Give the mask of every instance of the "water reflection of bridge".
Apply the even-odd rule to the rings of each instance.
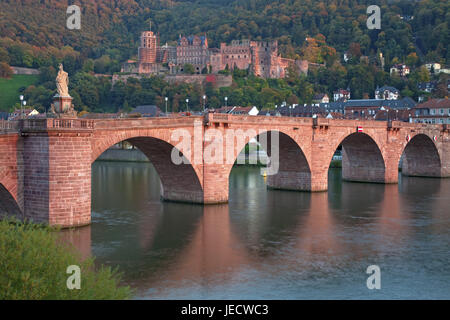
[[[211,206],[200,206],[171,203],[162,203],[152,200],[145,205],[148,214],[140,215],[136,224],[132,215],[127,222],[112,224],[101,230],[96,224],[69,232],[73,240],[87,256],[91,246],[91,235],[98,244],[106,235],[114,245],[100,252],[101,260],[113,265],[118,265],[125,271],[126,281],[139,289],[153,288],[153,294],[163,295],[166,290],[177,289],[183,281],[192,282],[193,286],[225,285],[232,282],[249,280],[252,276],[249,272],[268,272],[272,267],[274,272],[292,272],[301,277],[310,272],[327,273],[333,270],[339,273],[355,263],[367,267],[368,261],[383,261],[383,255],[397,255],[418,238],[417,226],[409,222],[418,214],[431,215],[438,221],[445,218],[450,190],[450,181],[444,181],[404,177],[399,185],[365,184],[348,182],[331,184],[332,188],[326,193],[297,193],[274,190],[259,192],[262,178],[255,174],[245,174],[247,168],[235,168],[240,173],[231,179],[230,204]],[[430,224],[431,234],[446,231],[439,228],[439,223]],[[330,179],[334,182],[336,172],[330,172]],[[428,187],[421,188],[419,184],[428,182]],[[106,213],[102,221],[106,222],[108,218]],[[137,234],[134,238],[124,234]]]

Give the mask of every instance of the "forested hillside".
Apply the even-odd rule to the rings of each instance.
[[[326,63],[326,67],[311,71],[307,79],[296,79],[302,83],[303,89],[298,89],[288,80],[274,86],[268,81],[260,88],[252,88],[260,92],[265,87],[272,89],[274,96],[269,99],[271,105],[291,96],[293,100],[308,102],[314,92],[331,92],[337,88],[350,86],[355,98],[373,94],[373,90],[377,85],[390,84],[402,90],[402,94],[418,98],[417,81],[429,80],[430,75],[418,67],[426,62],[438,62],[446,66],[450,64],[449,1],[443,0],[406,1],[340,0],[210,0],[185,1],[158,0],[0,0],[0,62],[16,66],[40,68],[42,72],[39,85],[27,89],[32,102],[42,109],[49,101],[44,99],[53,89],[51,81],[58,63],[63,62],[66,69],[74,80],[71,86],[77,107],[92,110],[114,110],[142,102],[157,103],[163,94],[183,97],[200,88],[167,89],[160,92],[151,87],[141,100],[125,97],[114,101],[115,94],[108,94],[112,87],[103,79],[94,79],[90,73],[113,73],[119,71],[122,62],[136,55],[140,31],[148,29],[151,20],[153,30],[160,33],[162,43],[175,41],[179,34],[207,34],[210,47],[219,46],[221,42],[229,42],[234,39],[278,40],[281,54],[285,57],[307,59],[312,62]],[[66,9],[69,4],[78,4],[82,11],[81,30],[69,30],[65,27]],[[366,8],[374,3],[381,6],[381,30],[368,30]],[[407,80],[389,77],[388,70],[391,65],[400,62],[406,63],[413,68],[413,75]],[[381,51],[385,59],[385,67],[382,71],[374,60]],[[343,53],[348,51],[352,54],[353,60],[345,64],[342,60]],[[236,99],[235,104],[252,103],[248,97]],[[235,81],[234,89],[247,91],[242,87],[242,81]],[[218,101],[222,100],[222,92],[215,92]],[[313,43],[304,41],[307,37],[316,39]],[[126,91],[140,90],[126,85]],[[367,56],[369,60],[360,61],[361,56]],[[289,88],[288,93],[277,87]]]

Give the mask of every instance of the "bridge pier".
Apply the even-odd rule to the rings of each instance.
[[[63,227],[72,227],[85,225],[91,222],[91,130],[85,127],[81,127],[82,121],[55,119],[38,119],[40,120],[24,121],[21,136],[21,178],[23,185],[19,186],[23,193],[23,213],[25,218],[40,223],[46,223]]]
[[[91,168],[90,157],[91,151],[89,137],[83,134],[68,133],[60,134],[50,132],[46,133],[27,134],[23,137],[24,143],[23,157],[24,181],[23,189],[24,213],[25,218],[38,222],[47,223],[64,227],[71,227],[89,224],[91,219]]]
[[[300,191],[312,191],[311,178],[311,173],[307,172],[295,171],[280,171],[274,175],[269,175],[267,178],[267,187],[273,189],[287,190]]]
[[[227,203],[229,198],[229,174],[231,170],[232,166],[225,164],[204,164],[203,169],[203,204],[212,204]]]

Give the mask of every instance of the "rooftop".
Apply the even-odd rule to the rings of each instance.
[[[419,104],[416,106],[415,107],[416,109],[421,108],[450,108],[450,100],[447,98],[443,98],[445,99],[431,99],[423,103]]]

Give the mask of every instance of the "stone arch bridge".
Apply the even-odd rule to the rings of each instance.
[[[305,191],[327,191],[328,179],[327,172],[334,153],[341,144],[343,152],[343,178],[352,181],[384,183],[397,183],[399,160],[403,159],[403,174],[414,176],[435,177],[450,177],[450,146],[449,127],[444,125],[414,124],[394,121],[390,122],[231,115],[223,114],[209,114],[204,116],[168,118],[112,119],[93,120],[73,119],[30,119],[0,122],[0,213],[66,227],[89,224],[91,219],[91,165],[101,153],[115,144],[126,140],[136,146],[149,158],[160,176],[162,198],[167,200],[209,204],[228,202],[228,180],[234,161],[251,138],[266,136],[269,155],[273,158],[273,136],[267,133],[277,132],[279,165],[275,175],[268,175],[267,184],[271,188]],[[180,164],[173,161],[173,156],[184,161]],[[193,139],[184,139],[185,135]]]

